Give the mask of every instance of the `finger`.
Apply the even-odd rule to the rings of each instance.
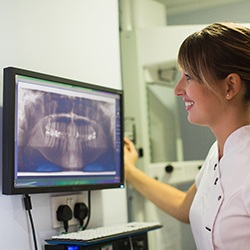
[[[126,152],[130,152],[130,146],[128,144],[124,144],[124,151]]]
[[[124,141],[125,144],[130,144],[131,141],[127,138],[125,136]]]

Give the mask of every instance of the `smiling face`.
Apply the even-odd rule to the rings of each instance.
[[[209,127],[214,134],[218,142],[220,156],[223,156],[223,147],[227,137],[235,130],[250,123],[250,72],[249,68],[250,62],[250,29],[240,25],[229,23],[214,23],[192,34],[185,39],[181,45],[178,54],[178,63],[183,72],[180,80],[177,84],[175,90],[175,94],[181,97],[185,103],[189,122],[195,124]]]
[[[211,127],[218,123],[222,116],[223,112],[225,112],[225,107],[222,102],[219,98],[219,96],[222,90],[218,86],[217,95],[213,91],[207,87],[207,85],[190,78],[189,75],[183,72],[181,77],[174,90],[175,95],[182,97],[185,103],[186,109],[188,112],[188,119],[190,123]],[[217,85],[222,87],[222,83]]]

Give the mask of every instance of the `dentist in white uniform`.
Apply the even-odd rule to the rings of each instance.
[[[186,193],[166,184],[158,181],[148,176],[135,166],[138,155],[133,143],[125,138],[124,155],[126,180],[138,191],[162,210],[183,222],[190,223],[196,244],[198,250],[210,250],[214,249],[229,250],[245,250],[250,249],[250,113],[250,29],[234,23],[214,23],[186,38],[179,49],[178,62],[182,71],[182,75],[174,90],[175,94],[183,99],[186,106],[188,119],[190,123],[209,127],[217,139],[211,148],[201,169],[194,183]]]

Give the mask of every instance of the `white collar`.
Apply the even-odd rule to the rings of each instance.
[[[245,135],[250,135],[250,125],[246,125],[246,126],[241,127],[233,132],[229,136],[226,140],[224,147],[224,150],[223,155],[224,155],[230,152],[235,146],[239,146],[244,140],[243,139],[248,137]]]

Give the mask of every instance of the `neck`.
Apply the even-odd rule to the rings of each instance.
[[[221,111],[221,115],[216,119],[212,121],[210,128],[214,134],[216,138],[218,143],[219,155],[219,159],[223,156],[224,150],[224,146],[227,139],[233,132],[242,127],[250,124],[250,105],[247,105],[244,100],[243,95],[244,97],[244,92],[242,91],[226,102],[222,107]]]
[[[229,124],[224,124],[224,126],[220,126],[220,128],[218,129],[211,129],[215,136],[217,140],[218,144],[219,155],[219,159],[221,159],[223,155],[224,151],[224,146],[227,139],[233,132],[242,127],[248,125],[250,125],[250,122],[246,121],[242,122],[237,122]]]

